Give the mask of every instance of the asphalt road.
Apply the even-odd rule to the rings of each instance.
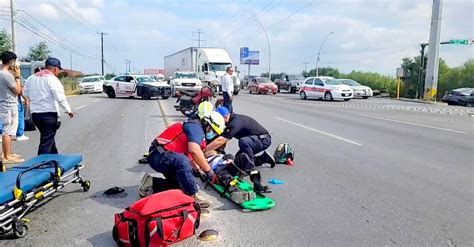
[[[212,245],[308,246],[399,245],[473,245],[473,189],[474,125],[473,108],[421,104],[384,99],[354,100],[347,102],[300,101],[297,95],[249,95],[244,92],[235,98],[235,111],[254,117],[270,131],[273,141],[271,153],[280,142],[289,142],[296,150],[295,166],[280,165],[275,168],[261,168],[265,179],[276,178],[284,181],[284,185],[273,185],[271,197],[276,200],[277,206],[270,211],[245,213],[228,201],[221,198],[211,190],[203,190],[213,201],[211,217],[204,219],[198,232],[208,228],[220,231],[220,239]],[[109,99],[101,95],[86,95],[68,98],[78,113],[75,119],[62,119],[63,123],[56,139],[61,153],[82,153],[86,167],[83,176],[92,181],[91,191],[84,193],[79,186],[73,184],[45,205],[30,213],[30,233],[25,239],[0,241],[1,246],[31,245],[36,246],[114,246],[111,234],[114,213],[119,212],[138,198],[136,187],[144,172],[152,172],[147,166],[137,164],[137,160],[157,133],[163,130],[164,121],[179,121],[183,117],[172,108],[174,99],[162,100],[165,119],[156,100],[146,101],[135,99]],[[14,151],[28,157],[35,155],[39,133],[28,132],[31,140],[14,144]],[[110,198],[103,195],[103,191],[115,185],[126,188],[126,195]],[[200,245],[199,241],[194,238],[182,242],[181,246]],[[227,147],[230,152],[238,151],[235,140]]]

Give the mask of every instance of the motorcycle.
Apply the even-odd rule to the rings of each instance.
[[[173,107],[178,111],[179,111],[184,115],[188,117],[194,114],[197,110],[200,103],[206,101],[212,102],[213,99],[216,99],[215,106],[216,108],[223,105],[223,98],[219,98],[217,90],[217,86],[208,81],[207,85],[204,85],[200,90],[195,92],[181,91],[177,91],[178,97],[176,103]]]

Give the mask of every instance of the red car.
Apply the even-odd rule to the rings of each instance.
[[[258,94],[262,94],[271,93],[276,94],[278,90],[278,86],[269,79],[265,77],[257,77],[253,79],[252,80],[248,86],[249,88],[249,92],[250,94],[254,92]]]

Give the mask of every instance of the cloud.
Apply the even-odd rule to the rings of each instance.
[[[33,14],[42,18],[50,20],[58,20],[60,17],[58,12],[54,7],[49,4],[42,3],[33,9]]]

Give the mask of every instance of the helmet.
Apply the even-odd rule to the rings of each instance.
[[[203,119],[205,115],[206,115],[213,111],[213,106],[210,102],[206,101],[202,102],[198,105],[198,115],[199,119]]]
[[[221,135],[226,127],[224,119],[221,114],[215,111],[212,111],[204,116],[203,120],[209,124],[216,134]]]

